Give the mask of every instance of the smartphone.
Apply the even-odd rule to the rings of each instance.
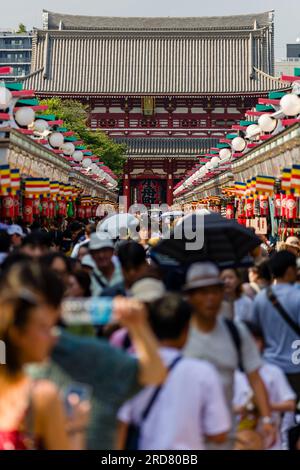
[[[73,411],[72,400],[73,397],[77,398],[79,402],[88,401],[90,401],[92,397],[92,387],[82,383],[73,382],[71,384],[64,388],[63,392],[64,396],[64,405],[68,416],[71,416]]]

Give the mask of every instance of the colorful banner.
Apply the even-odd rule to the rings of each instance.
[[[295,195],[300,195],[300,165],[296,165],[296,164],[292,166],[291,173],[291,189],[293,189]]]
[[[282,171],[282,190],[287,194],[290,192],[291,188],[291,168],[284,168]]]
[[[273,177],[262,175],[258,175],[256,178],[256,192],[260,195],[269,195],[269,196],[273,195],[274,191],[275,178]]]

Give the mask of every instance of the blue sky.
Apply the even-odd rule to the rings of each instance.
[[[104,16],[203,16],[228,15],[246,13],[260,12],[274,9],[276,16],[276,57],[285,57],[285,43],[290,42],[295,42],[296,38],[300,36],[300,0],[253,0],[249,1],[241,0],[124,0],[33,0],[13,0],[3,4],[1,9],[0,24],[0,29],[15,28],[21,21],[29,27],[41,27],[41,12],[43,8],[54,11],[75,14],[80,14]]]

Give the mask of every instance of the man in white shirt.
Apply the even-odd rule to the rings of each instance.
[[[148,387],[123,406],[119,412],[120,427],[118,449],[125,449],[126,436],[129,424],[140,425],[140,435],[138,448],[142,450],[205,450],[206,442],[223,443],[226,439],[231,423],[230,413],[225,403],[225,399],[220,380],[215,368],[207,362],[181,356],[181,350],[186,341],[188,332],[191,311],[188,305],[178,296],[174,294],[169,294],[151,305],[149,319],[153,330],[160,342],[162,359],[168,367],[173,366],[165,382],[161,388],[146,418],[141,418],[156,390],[152,387]]]
[[[206,263],[196,263],[189,268],[184,290],[193,309],[192,324],[185,352],[187,356],[209,361],[215,366],[220,374],[225,391],[228,407],[231,407],[233,395],[233,384],[234,372],[240,365],[244,369],[253,390],[260,413],[264,435],[269,446],[274,443],[276,435],[272,420],[270,406],[266,390],[259,374],[259,369],[261,365],[261,360],[257,348],[246,327],[240,322],[228,322],[220,315],[224,292],[219,270],[213,263]]]
[[[93,296],[100,296],[103,290],[108,287],[113,287],[119,284],[123,281],[123,277],[119,260],[114,255],[114,245],[112,240],[105,234],[92,233],[89,244],[90,254],[95,264],[91,278],[91,288]]]

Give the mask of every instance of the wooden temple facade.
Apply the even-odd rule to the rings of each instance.
[[[165,202],[172,204],[174,186],[205,152],[229,131],[232,125],[243,118],[245,112],[257,103],[258,98],[267,96],[268,90],[282,88],[282,83],[274,77],[274,12],[226,17],[164,18],[126,18],[94,17],[67,15],[43,11],[43,29],[34,32],[31,74],[26,80],[26,87],[34,88],[41,97],[59,96],[81,100],[89,106],[89,124],[92,129],[101,129],[116,141],[127,145],[127,159],[124,168],[122,193],[131,201],[148,204]]]

